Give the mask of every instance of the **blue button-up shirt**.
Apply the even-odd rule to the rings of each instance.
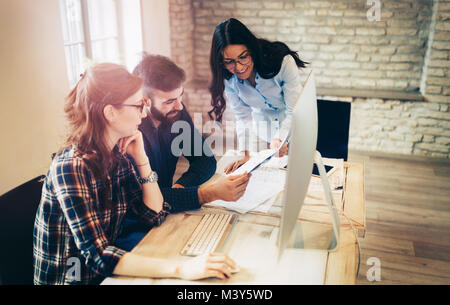
[[[243,80],[234,75],[228,80],[224,80],[226,97],[236,118],[236,127],[239,149],[240,151],[250,150],[250,138],[256,137],[270,143],[275,138],[285,139],[288,135],[291,124],[292,113],[296,102],[301,92],[302,86],[299,70],[292,56],[288,55],[284,57],[281,68],[278,74],[272,78],[268,79],[264,79],[257,72],[255,79],[256,85],[254,88],[248,80]]]

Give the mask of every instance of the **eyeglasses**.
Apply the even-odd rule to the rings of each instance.
[[[139,109],[140,113],[142,113],[145,107],[146,105],[147,107],[147,102],[145,98],[144,98],[140,100],[141,102],[141,104],[140,105],[130,104],[121,104],[115,105],[113,106],[120,107],[135,107]]]
[[[247,65],[250,63],[251,57],[249,53],[248,52],[244,54],[239,56],[237,60],[228,59],[223,61],[224,66],[229,70],[233,70],[236,66],[237,61],[238,62],[242,65]]]

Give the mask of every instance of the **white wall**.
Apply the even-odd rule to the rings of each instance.
[[[143,43],[144,51],[148,53],[164,55],[169,57],[171,56],[170,45],[170,35],[169,12],[169,0],[141,0],[143,36]]]
[[[63,139],[64,129],[63,102],[65,96],[69,91],[64,51],[58,0],[46,0],[42,1],[28,0],[0,0],[0,103],[1,107],[0,116],[0,195],[17,186],[39,175],[46,173],[51,161],[50,157],[51,153],[57,150]]]

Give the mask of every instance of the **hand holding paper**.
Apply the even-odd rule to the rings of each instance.
[[[275,154],[276,154],[277,150],[273,150],[272,149],[268,150],[264,150],[260,152],[255,156],[253,156],[245,163],[236,170],[227,175],[239,175],[245,173],[245,172],[250,173],[265,161],[269,159]]]
[[[255,169],[259,167],[262,164],[267,161],[273,156],[279,152],[287,143],[286,144],[289,133],[286,138],[281,142],[277,149],[272,149],[260,151],[257,155],[253,156],[245,163],[236,170],[235,171],[230,173],[230,174],[237,175],[241,174],[245,172],[250,173]]]
[[[281,144],[283,143],[280,138],[275,138],[274,140],[273,138],[271,145],[270,143],[270,148],[273,149],[278,150],[278,152],[276,155],[277,158],[280,158],[288,154],[288,147],[287,143]]]

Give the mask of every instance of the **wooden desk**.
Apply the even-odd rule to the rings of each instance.
[[[288,249],[284,254],[281,262],[277,263],[276,259],[277,249],[275,243],[279,225],[281,207],[275,204],[268,213],[251,212],[241,215],[228,243],[224,249],[240,266],[241,271],[235,274],[227,280],[210,279],[192,282],[174,279],[155,279],[120,277],[107,278],[102,284],[259,284],[355,284],[358,259],[357,247],[354,233],[345,217],[341,217],[340,238],[340,243],[338,251],[330,252],[319,250],[308,250]],[[179,254],[185,243],[199,222],[203,213],[208,212],[210,208],[205,207],[196,211],[169,215],[161,226],[151,230],[137,246],[133,249],[133,253],[159,258],[188,259]],[[337,204],[352,222],[360,237],[365,236],[364,179],[364,171],[363,164],[357,163],[345,163],[345,181],[341,200]],[[298,219],[305,223],[318,224],[329,226],[331,221],[327,208],[325,204],[308,204],[306,199]]]

